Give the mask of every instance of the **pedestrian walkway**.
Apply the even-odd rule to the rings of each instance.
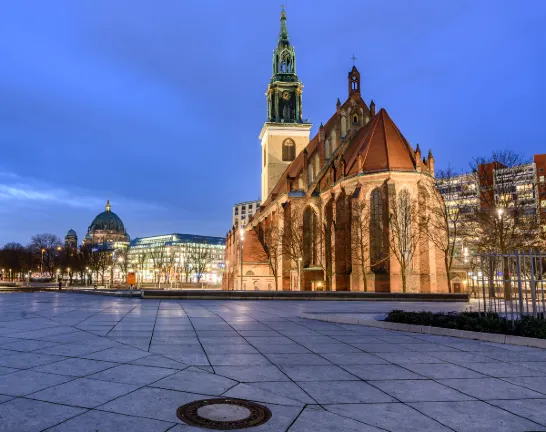
[[[273,414],[268,423],[249,430],[259,432],[474,431],[546,431],[546,350],[435,336],[396,332],[362,326],[342,325],[299,318],[301,312],[313,312],[382,314],[396,307],[411,310],[465,310],[469,304],[371,302],[235,301],[160,301],[49,292],[0,294],[0,414],[2,431],[77,431],[194,432],[206,430],[185,425],[175,416],[178,407],[192,401],[220,396],[246,399],[267,406]]]

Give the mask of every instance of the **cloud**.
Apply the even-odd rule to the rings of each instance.
[[[96,210],[102,207],[105,202],[105,198],[100,198],[84,190],[74,188],[73,190],[53,185],[38,179],[24,178],[15,173],[6,171],[0,170],[0,204],[5,205],[32,206],[36,206],[56,204],[57,205],[80,209]],[[129,209],[136,209],[150,211],[160,211],[165,210],[164,206],[153,203],[140,201],[118,196],[108,198],[115,201],[117,205]]]

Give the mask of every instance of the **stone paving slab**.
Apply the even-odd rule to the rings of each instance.
[[[147,300],[50,292],[0,294],[0,431],[144,431],[195,432],[205,430],[185,425],[175,416],[177,407],[197,399],[221,396],[243,398],[267,405],[274,415],[271,421],[253,430],[257,432],[446,431],[546,431],[546,351],[541,349],[374,328],[301,319],[300,312],[382,314],[392,309],[446,311],[466,309],[468,303],[439,303],[359,302]]]

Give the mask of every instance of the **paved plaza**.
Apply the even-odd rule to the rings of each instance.
[[[299,318],[301,312],[353,312],[381,314],[395,308],[418,310],[465,310],[469,304],[369,302],[215,301],[158,301],[64,293],[16,293],[0,295],[0,431],[94,432],[98,431],[187,432],[208,430],[185,425],[175,416],[178,407],[194,400],[223,396],[250,400],[269,407],[273,417],[264,425],[245,430],[279,432],[433,431],[546,431],[546,354],[544,350],[445,337],[396,332],[361,326],[342,325]]]

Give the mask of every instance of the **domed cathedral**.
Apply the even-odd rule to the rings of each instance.
[[[72,229],[70,229],[65,236],[64,241],[65,248],[69,248],[75,250],[77,249],[78,245],[78,238],[76,232]]]
[[[280,38],[273,59],[273,76],[267,90],[268,116],[260,136],[263,149],[262,182],[262,205],[241,234],[236,227],[229,231],[226,240],[226,258],[231,264],[224,279],[224,289],[347,290],[386,292],[448,292],[442,252],[431,241],[426,225],[432,215],[431,208],[437,200],[434,185],[434,159],[431,152],[423,159],[418,144],[414,150],[384,108],[377,111],[374,102],[366,103],[361,96],[361,81],[358,69],[354,66],[348,74],[348,95],[343,103],[338,99],[334,113],[326,123],[320,125],[318,132],[309,142],[310,123],[302,122],[301,84],[295,73],[295,54],[289,42],[286,27],[286,12],[282,10]]]
[[[89,227],[86,235],[83,241],[83,245],[88,244],[108,249],[116,248],[119,246],[126,245],[130,242],[130,238],[126,231],[123,223],[117,214],[112,212],[109,199],[106,204],[105,211],[96,216]]]

